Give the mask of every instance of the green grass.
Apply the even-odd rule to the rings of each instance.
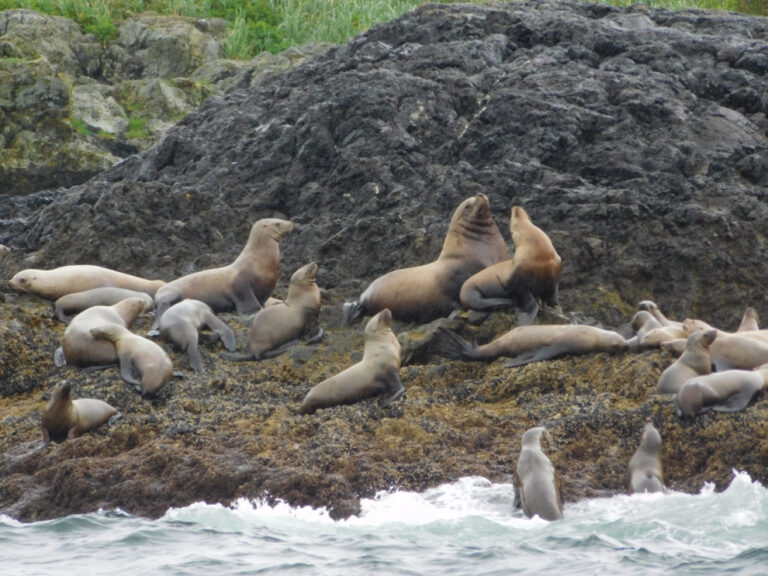
[[[275,52],[310,41],[324,41],[342,43],[376,23],[389,20],[426,2],[422,0],[0,0],[0,10],[15,8],[28,8],[51,14],[65,16],[78,22],[86,32],[96,34],[104,43],[112,40],[117,32],[117,25],[129,17],[147,11],[198,18],[220,17],[229,21],[230,25],[225,47],[225,57],[240,59],[249,58],[264,50]],[[673,9],[701,8],[737,11],[768,16],[768,2],[764,0],[644,0],[646,5]],[[636,3],[631,0],[609,0],[610,4],[625,5]],[[475,0],[475,3],[486,3],[487,0]],[[447,0],[436,0],[443,4]]]
[[[71,123],[76,132],[84,136],[90,136],[90,131],[82,119],[73,116],[71,119]]]
[[[134,116],[132,114],[129,118],[129,126],[125,136],[128,139],[145,139],[148,135],[146,128],[147,118]]]

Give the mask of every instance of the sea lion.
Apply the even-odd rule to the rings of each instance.
[[[125,327],[115,324],[93,327],[90,331],[93,338],[97,340],[105,340],[113,344],[119,359],[121,375],[126,382],[133,385],[144,395],[155,395],[164,387],[173,375],[173,367],[172,362],[165,350],[154,342],[148,339],[133,333]]]
[[[649,311],[642,310],[635,313],[632,319],[631,325],[636,331],[635,336],[628,340],[631,351],[636,352],[648,349],[659,348],[662,343],[671,340],[688,337],[688,333],[682,326],[670,325],[663,326],[659,322]]]
[[[155,293],[156,317],[153,329],[157,329],[161,317],[170,306],[185,298],[197,299],[206,303],[216,312],[226,312],[234,309],[241,315],[253,313],[261,308],[274,289],[277,281],[280,261],[279,242],[295,227],[291,221],[273,218],[259,220],[253,224],[247,242],[235,261],[226,266],[198,271],[169,282]]]
[[[47,299],[55,300],[65,295],[77,292],[83,292],[94,288],[107,287],[123,288],[146,293],[153,297],[156,292],[165,283],[160,280],[148,280],[99,266],[89,265],[67,265],[50,270],[28,269],[18,272],[9,282],[10,288],[18,292],[29,292]]]
[[[56,387],[42,415],[42,422],[43,438],[46,443],[51,441],[60,442],[70,438],[74,438],[101,425],[119,412],[104,401],[93,399],[72,399],[72,386],[70,382],[64,382]]]
[[[321,292],[316,283],[317,265],[314,261],[295,271],[291,278],[287,296],[285,301],[263,309],[256,314],[251,322],[248,350],[246,354],[233,354],[221,353],[223,357],[233,360],[257,360],[276,356],[284,352],[302,336],[312,343],[322,337],[323,331],[318,324],[318,318],[321,305]]]
[[[625,477],[625,484],[627,491],[631,493],[654,492],[663,492],[664,488],[660,453],[662,441],[661,436],[652,423],[648,422],[644,426],[639,447],[635,451],[629,462]]]
[[[654,302],[649,300],[643,300],[638,305],[638,311],[646,311],[653,315],[660,324],[662,326],[673,326],[678,328],[682,328],[682,323],[677,321],[670,320],[665,316]]]
[[[759,331],[759,316],[756,310],[751,307],[747,307],[743,315],[739,326],[736,332],[744,332]]]
[[[727,370],[693,378],[687,381],[681,386],[675,399],[675,410],[678,417],[692,417],[709,410],[728,412],[744,410],[758,392],[764,389],[768,380],[768,367],[753,371],[743,370]]]
[[[198,300],[192,299],[185,299],[170,307],[163,315],[159,323],[159,334],[165,339],[170,341],[181,350],[187,353],[190,365],[194,371],[204,373],[202,362],[198,346],[200,335],[199,331],[203,328],[211,330],[222,343],[226,349],[232,351],[236,350],[236,341],[234,331],[223,321],[216,316],[210,306]]]
[[[562,262],[549,237],[543,230],[533,224],[527,212],[521,206],[513,206],[511,210],[510,223],[510,231],[515,248],[513,258],[489,266],[478,272],[465,281],[461,288],[460,297],[461,304],[467,309],[484,310],[515,306],[518,325],[528,325],[533,323],[539,309],[539,300],[545,305],[554,307],[558,306],[558,286]]]
[[[536,325],[516,327],[485,345],[475,345],[471,344],[449,329],[439,326],[433,335],[432,352],[449,358],[467,360],[492,361],[502,356],[509,357],[508,366],[519,366],[529,363],[557,358],[568,355],[576,355],[597,352],[607,352],[614,353],[628,350],[628,342],[616,332],[586,325]]]
[[[710,374],[712,370],[712,361],[710,355],[710,346],[715,341],[717,334],[715,330],[700,330],[690,335],[687,340],[685,350],[678,360],[664,370],[657,383],[657,391],[663,393],[671,393],[676,394],[683,383],[696,376]]]
[[[129,328],[144,308],[145,302],[140,298],[129,298],[111,306],[92,306],[74,317],[64,332],[62,347],[57,349],[54,356],[55,366],[62,366],[68,363],[81,366],[112,364],[119,360],[113,344],[107,341],[94,339],[90,332],[92,328],[113,324],[124,327]]]
[[[385,308],[390,309],[395,319],[409,321],[428,322],[447,315],[460,306],[460,293],[463,283],[471,276],[486,267],[509,258],[508,250],[503,238],[491,216],[487,197],[482,193],[463,201],[454,212],[439,256],[435,261],[419,266],[395,270],[381,276],[370,284],[357,301],[344,303],[345,321],[350,324],[362,314],[373,314]]]
[[[313,413],[316,409],[356,402],[381,393],[380,405],[385,408],[405,392],[398,373],[401,360],[401,346],[396,336],[391,329],[392,313],[386,308],[372,317],[365,326],[365,346],[362,360],[354,365],[314,386],[305,397],[299,411],[303,414]]]
[[[11,249],[8,247],[4,245],[0,244],[0,261],[2,261],[11,253]]]
[[[115,287],[102,287],[80,292],[67,294],[57,299],[54,304],[54,315],[64,323],[68,323],[74,315],[92,306],[100,305],[105,306],[110,306],[127,298],[142,298],[145,303],[144,312],[154,309],[154,301],[151,295],[144,292]]]
[[[557,474],[551,461],[541,450],[540,441],[541,437],[547,430],[543,427],[534,427],[524,433],[521,441],[522,445],[516,468],[515,483],[516,500],[521,506],[525,515],[529,517],[537,515],[543,519],[551,521],[563,518],[562,501]]]

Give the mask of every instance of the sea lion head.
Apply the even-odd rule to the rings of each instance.
[[[9,287],[16,292],[22,293],[27,292],[33,287],[38,277],[39,270],[35,269],[28,269],[18,272],[9,282]]]
[[[654,311],[658,311],[658,306],[652,301],[648,300],[644,300],[639,303],[637,308],[641,311],[645,311],[653,313]]]
[[[513,236],[517,229],[521,224],[525,223],[530,224],[530,218],[529,216],[523,207],[516,205],[511,208],[510,221],[510,231]]]
[[[717,336],[717,331],[714,329],[701,329],[693,332],[689,337],[689,342],[693,345],[697,345],[707,350]]]
[[[453,228],[462,224],[465,226],[482,224],[491,219],[490,212],[490,205],[487,197],[484,193],[480,193],[475,196],[465,199],[457,208],[452,217],[450,227]]]
[[[658,323],[649,311],[642,310],[635,313],[632,319],[631,324],[634,330],[636,331],[643,327],[647,322],[654,322]],[[655,327],[661,327],[659,323],[659,325]]]
[[[52,400],[59,402],[65,401],[71,398],[72,389],[72,385],[70,381],[65,381],[55,388],[52,396]]]
[[[129,327],[144,310],[147,301],[140,297],[129,297],[113,305],[113,307],[123,319],[128,327]]]
[[[645,453],[656,454],[660,451],[662,440],[660,434],[651,422],[647,422],[644,426],[641,438],[641,448]]]
[[[703,394],[701,390],[701,384],[696,379],[692,379],[683,384],[675,398],[675,412],[678,417],[693,417],[701,411],[703,406]]]
[[[541,437],[547,432],[546,428],[542,426],[530,428],[523,434],[521,441],[523,447],[535,447],[539,448],[540,446]]]
[[[269,218],[259,220],[253,224],[251,231],[251,237],[266,235],[278,242],[294,229],[294,223],[290,221],[276,218]]]
[[[365,330],[366,335],[387,330],[391,330],[392,313],[388,308],[384,308],[370,319],[366,325]]]
[[[290,282],[291,285],[308,284],[315,284],[318,267],[314,261],[296,270],[291,277]]]

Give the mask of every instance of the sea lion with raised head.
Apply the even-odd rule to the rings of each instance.
[[[644,426],[639,447],[635,451],[629,462],[625,477],[625,485],[628,492],[633,493],[651,492],[664,492],[662,468],[660,454],[662,442],[661,436],[652,423],[648,422]]]
[[[284,352],[302,336],[309,342],[318,341],[324,332],[317,322],[321,305],[321,292],[316,283],[317,265],[314,261],[295,271],[291,278],[286,300],[261,310],[253,317],[250,328],[248,352],[243,354],[234,354],[222,353],[221,356],[233,360],[257,360],[274,357]]]
[[[146,293],[153,297],[159,288],[165,284],[162,280],[149,280],[99,266],[89,265],[68,265],[49,270],[27,269],[18,272],[9,282],[10,288],[18,292],[29,292],[47,299],[55,300],[65,295],[77,292],[83,292],[94,288],[107,287],[123,288]]]
[[[525,515],[530,518],[536,515],[545,520],[551,521],[563,518],[563,508],[559,485],[560,483],[553,465],[549,458],[542,451],[540,443],[541,436],[547,432],[545,427],[535,427],[528,430],[523,434],[521,442],[521,450],[516,467],[515,482],[515,500],[522,508]]]
[[[684,382],[697,376],[710,374],[712,370],[712,360],[710,354],[710,347],[716,339],[717,334],[715,330],[698,330],[687,338],[685,351],[673,364],[666,368],[659,378],[656,388],[658,392],[676,394]]]
[[[759,316],[756,310],[751,307],[747,307],[743,315],[739,326],[736,332],[751,332],[760,330],[759,325]]]
[[[51,441],[60,442],[70,438],[74,438],[103,424],[119,412],[116,409],[105,402],[95,399],[72,399],[72,386],[70,382],[64,382],[56,387],[42,415],[42,426],[44,441],[47,443]]]
[[[128,298],[142,298],[145,303],[144,312],[154,309],[154,300],[148,293],[117,287],[100,287],[85,291],[67,294],[57,299],[54,304],[54,315],[64,323],[68,323],[74,315],[90,307],[99,305],[104,306],[110,306]]]
[[[635,313],[632,319],[631,325],[636,331],[635,336],[628,340],[631,351],[636,352],[648,349],[659,348],[662,343],[671,340],[689,337],[688,333],[683,327],[672,324],[664,326],[648,311],[642,310]]]
[[[252,225],[247,242],[235,261],[226,266],[198,271],[167,283],[155,293],[156,317],[153,329],[159,327],[159,320],[169,307],[185,298],[197,299],[206,303],[217,313],[235,310],[242,315],[259,311],[274,289],[278,278],[280,255],[279,242],[295,228],[292,222],[276,218],[260,219]]]
[[[401,360],[401,346],[391,327],[392,314],[387,308],[372,317],[365,326],[365,343],[363,357],[361,361],[313,387],[305,397],[299,411],[303,414],[311,413],[318,409],[344,404],[354,403],[375,395],[381,395],[380,405],[385,408],[405,392],[398,373]]]
[[[545,305],[558,307],[558,286],[562,262],[549,237],[543,230],[533,224],[527,212],[521,206],[513,206],[511,210],[510,223],[510,231],[515,248],[513,258],[489,266],[476,273],[463,283],[460,294],[461,303],[466,309],[485,310],[514,306],[519,326],[533,324],[539,309],[539,300]]]
[[[460,306],[460,293],[463,283],[471,276],[486,267],[509,258],[508,249],[498,228],[491,216],[488,198],[482,193],[463,201],[454,212],[439,256],[435,261],[419,266],[394,270],[376,279],[370,284],[357,301],[345,303],[344,307],[346,323],[351,323],[362,314],[373,314],[385,308],[390,309],[394,318],[407,321],[428,322],[447,315]]]
[[[678,328],[682,328],[682,323],[678,321],[669,320],[661,311],[659,307],[653,301],[645,300],[639,303],[637,307],[639,311],[647,311],[656,318],[660,325],[664,327],[669,326],[673,326]]]
[[[756,394],[765,388],[768,381],[768,366],[754,371],[744,370],[727,370],[693,378],[685,382],[680,388],[675,399],[675,410],[678,417],[691,417],[710,410],[725,412],[741,411],[746,408]]]

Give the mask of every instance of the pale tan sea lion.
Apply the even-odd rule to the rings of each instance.
[[[57,349],[54,358],[55,364],[60,367],[67,363],[82,366],[112,364],[119,360],[113,344],[107,341],[94,339],[91,333],[91,329],[112,324],[129,328],[144,308],[145,302],[140,298],[128,298],[112,306],[98,306],[90,307],[74,317],[64,332],[62,347]]]
[[[279,242],[293,230],[294,224],[286,220],[271,218],[259,220],[253,224],[247,242],[235,261],[226,266],[203,270],[178,278],[166,284],[155,293],[156,319],[152,329],[159,327],[159,320],[169,307],[185,298],[195,299],[205,302],[216,312],[236,310],[238,314],[250,314],[262,308],[262,303],[268,299],[275,287],[278,277],[280,258]]]
[[[472,275],[486,267],[509,258],[508,250],[503,238],[491,216],[487,197],[482,193],[463,201],[453,214],[439,257],[434,261],[424,265],[395,270],[381,276],[370,284],[357,301],[344,304],[346,322],[352,322],[362,314],[373,314],[385,308],[390,309],[394,318],[401,320],[427,322],[447,315],[460,306],[460,293],[462,284]]]
[[[62,382],[54,391],[42,415],[42,422],[43,436],[46,443],[51,441],[60,442],[70,438],[74,438],[107,422],[110,418],[118,413],[116,409],[105,402],[95,399],[72,399],[72,387],[70,382]]]
[[[8,247],[4,245],[0,244],[0,261],[2,261],[11,253],[11,249]]]
[[[653,315],[662,326],[673,326],[678,328],[682,328],[682,323],[678,321],[669,320],[661,311],[657,305],[652,301],[646,300],[640,302],[638,305],[638,311],[646,311]]]
[[[732,369],[752,370],[768,362],[768,341],[746,335],[754,332],[743,332],[720,336],[710,345],[710,356],[715,370],[719,372]]]
[[[541,436],[547,431],[545,427],[534,427],[524,433],[521,441],[522,445],[516,468],[515,481],[516,502],[520,503],[524,513],[528,517],[538,516],[543,519],[551,521],[563,518],[563,508],[559,485],[559,479],[552,463],[542,450],[540,443]]]
[[[68,323],[74,315],[90,307],[98,305],[105,306],[110,306],[128,298],[141,298],[145,303],[144,312],[154,309],[154,301],[151,295],[144,292],[115,287],[102,287],[81,292],[71,293],[58,298],[54,304],[54,315],[64,323]]]
[[[660,454],[662,442],[661,436],[652,423],[648,422],[644,427],[641,437],[640,445],[634,453],[629,462],[625,477],[625,485],[628,492],[633,493],[651,492],[664,492],[662,468]]]
[[[450,329],[440,327],[436,330],[433,338],[432,351],[439,355],[454,359],[488,361],[492,361],[502,356],[511,358],[506,366],[520,366],[528,363],[558,358],[564,356],[603,352],[617,353],[628,350],[628,342],[616,332],[586,325],[535,325],[517,327],[488,343],[483,345],[472,345]]]
[[[759,325],[759,316],[756,310],[750,306],[746,308],[739,326],[736,332],[751,332],[760,330]]]
[[[665,369],[657,383],[657,391],[663,393],[671,393],[676,394],[684,382],[696,376],[710,374],[712,370],[712,360],[710,354],[710,347],[716,339],[717,334],[715,330],[699,330],[690,335],[686,342],[686,349],[677,361]]]
[[[95,327],[91,329],[91,335],[98,340],[106,340],[114,345],[120,364],[121,376],[127,383],[134,385],[143,395],[155,395],[167,384],[173,374],[173,366],[170,358],[163,348],[148,339],[133,333],[128,328],[113,324]]]
[[[740,411],[746,408],[756,394],[765,388],[768,381],[768,368],[764,368],[752,371],[744,370],[728,370],[694,378],[687,381],[682,385],[675,399],[675,410],[678,417],[691,417],[710,410],[726,412]]]
[[[29,292],[48,299],[55,300],[65,295],[77,292],[83,292],[94,288],[107,287],[124,288],[141,292],[154,296],[159,287],[163,286],[164,282],[160,280],[148,280],[106,268],[92,265],[68,265],[49,270],[28,269],[18,272],[9,282],[10,288],[18,292]]]
[[[635,336],[629,340],[630,350],[634,352],[655,348],[659,348],[662,343],[671,340],[688,337],[688,332],[686,332],[682,326],[670,325],[663,326],[659,322],[650,312],[642,310],[635,313],[632,319],[631,325],[636,331]]]
[[[401,360],[401,349],[398,339],[391,329],[392,314],[387,308],[372,317],[365,326],[365,346],[362,360],[336,375],[314,386],[305,397],[300,408],[300,413],[304,414],[313,413],[316,409],[357,402],[375,395],[381,395],[380,405],[385,408],[405,392],[398,373]]]
[[[316,283],[317,265],[314,261],[295,271],[291,278],[287,296],[285,301],[263,309],[256,314],[251,322],[248,349],[246,354],[233,354],[221,353],[223,357],[233,360],[256,360],[273,357],[282,353],[302,337],[311,343],[322,337],[323,331],[318,324],[318,318],[321,305],[321,292]]]
[[[170,341],[181,350],[187,353],[190,365],[196,372],[205,372],[198,347],[198,342],[200,338],[200,330],[206,328],[212,331],[222,343],[226,349],[232,351],[236,350],[236,341],[234,331],[223,321],[216,316],[210,306],[198,300],[192,299],[186,299],[171,306],[163,315],[159,323],[159,333],[165,339]]]
[[[512,258],[489,266],[478,272],[465,281],[461,288],[460,299],[463,307],[478,310],[484,310],[515,306],[519,326],[533,324],[539,309],[539,300],[545,305],[558,307],[558,287],[562,261],[546,233],[532,223],[526,211],[521,206],[513,206],[511,210],[510,223],[510,230],[515,250]]]

